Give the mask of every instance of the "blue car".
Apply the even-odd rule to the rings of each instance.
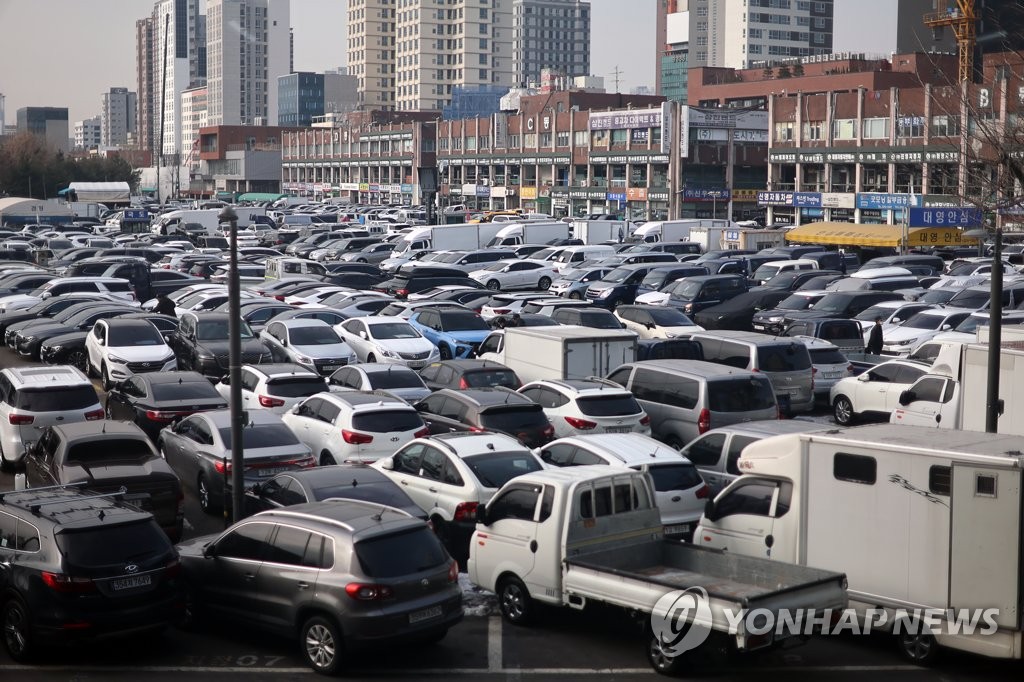
[[[427,307],[418,311],[409,318],[409,323],[419,331],[438,348],[442,360],[457,358],[461,359],[474,357],[481,342],[492,330],[482,316],[472,310],[453,308],[437,308]]]

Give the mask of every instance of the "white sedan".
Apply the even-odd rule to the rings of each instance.
[[[521,288],[547,290],[557,276],[550,262],[530,259],[508,259],[495,262],[483,269],[471,272],[469,276],[491,290],[507,290]]]
[[[930,340],[940,333],[952,330],[967,318],[973,311],[968,309],[950,308],[936,308],[923,310],[913,315],[897,326],[883,330],[883,354],[887,355],[906,356],[923,343]]]
[[[401,363],[415,369],[419,369],[440,358],[438,349],[408,322],[393,316],[368,316],[346,320],[334,328],[352,349],[360,362],[368,362]]]

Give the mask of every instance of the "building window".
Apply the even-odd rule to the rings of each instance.
[[[825,123],[822,121],[808,121],[803,124],[802,131],[802,137],[804,141],[810,140],[815,141],[824,139],[824,133]]]
[[[869,118],[863,120],[863,139],[887,139],[889,136],[889,118]]]
[[[775,135],[774,137],[775,141],[792,141],[794,138],[794,130],[795,124],[792,122],[775,123]]]
[[[898,119],[897,124],[897,136],[901,138],[918,138],[924,136],[924,117],[914,116],[906,116]]]
[[[851,140],[856,139],[856,119],[835,119],[833,122],[833,139],[838,140]]]
[[[959,124],[958,117],[946,115],[932,116],[930,134],[933,136],[946,136],[953,137],[959,135]]]

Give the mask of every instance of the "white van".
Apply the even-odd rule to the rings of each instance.
[[[816,260],[804,259],[794,259],[792,260],[784,260],[770,261],[761,265],[754,273],[752,277],[756,284],[761,284],[778,275],[786,272],[808,270],[816,270],[820,268]]]
[[[554,272],[559,272],[580,266],[583,262],[599,260],[614,255],[615,251],[614,247],[609,245],[582,245],[578,246],[570,246],[563,249],[553,263]]]
[[[312,260],[283,256],[267,258],[266,262],[265,277],[266,281],[273,281],[285,279],[302,278],[312,276],[322,276],[327,274],[326,268],[321,264]]]

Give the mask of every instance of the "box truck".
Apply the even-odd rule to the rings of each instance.
[[[609,243],[619,243],[625,241],[630,234],[631,224],[625,221],[593,220],[578,220],[572,222],[572,236],[583,241],[587,245],[595,245]]]
[[[392,253],[392,257],[399,258],[408,252],[428,250],[469,250],[481,248],[493,239],[504,226],[500,224],[482,223],[480,224],[463,224],[439,226],[428,226],[413,228],[395,243],[395,249]]]
[[[847,574],[850,599],[860,623],[895,634],[902,653],[918,664],[930,660],[941,646],[999,658],[1021,658],[1023,653],[1021,600],[1024,547],[1021,438],[1014,436],[950,430],[937,437],[935,429],[882,424],[817,432],[781,435],[754,442],[743,449],[737,464],[741,475],[709,503],[694,534],[695,545]],[[963,620],[977,618],[970,628]]]
[[[555,327],[508,328],[493,332],[484,339],[478,351],[479,358],[499,362],[514,370],[524,383],[544,379],[582,379],[594,376],[603,377],[622,364],[635,361],[638,337],[634,332],[626,330],[607,330],[567,325]]]
[[[569,238],[569,224],[559,221],[527,221],[529,222],[504,223],[492,238],[485,246],[489,247],[516,246],[526,244],[541,245],[555,241]]]
[[[653,221],[645,223],[639,227],[627,241],[634,242],[652,242],[665,241],[669,242],[680,241],[690,241],[690,231],[696,227],[712,227],[733,228],[737,227],[732,221],[724,219],[693,219],[691,220],[661,221]]]

